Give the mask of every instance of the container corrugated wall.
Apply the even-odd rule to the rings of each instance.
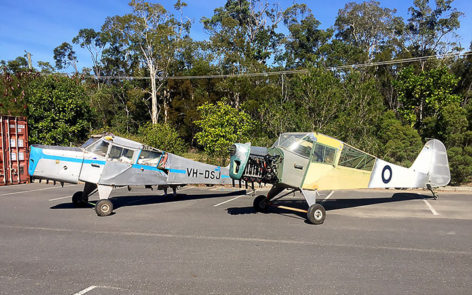
[[[0,157],[0,185],[16,184],[23,183],[28,183],[30,179],[28,173],[28,162],[29,158],[28,139],[28,128],[26,118],[22,117],[0,116],[0,121],[1,141],[0,146],[1,150]]]

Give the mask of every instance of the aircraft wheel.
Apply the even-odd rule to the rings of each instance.
[[[103,199],[98,201],[95,206],[95,210],[98,216],[107,216],[111,214],[113,210],[113,205],[111,201],[107,199]]]
[[[324,207],[322,205],[318,204],[313,204],[315,205],[310,206],[307,213],[307,218],[311,224],[322,224],[324,221],[326,216],[326,212]]]
[[[74,193],[72,197],[72,203],[77,207],[85,207],[88,203],[88,199],[86,196],[84,199],[83,194],[83,192],[81,191],[77,191],[79,192]]]
[[[254,200],[254,204],[253,202],[254,209],[258,212],[266,212],[269,208],[269,200],[263,195],[258,195]]]

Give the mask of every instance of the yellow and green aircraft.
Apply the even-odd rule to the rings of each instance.
[[[314,224],[323,224],[326,214],[324,207],[315,201],[321,190],[332,190],[374,188],[427,188],[435,195],[433,188],[447,185],[450,180],[450,173],[446,149],[441,141],[434,139],[427,142],[411,167],[406,168],[385,161],[351,146],[337,139],[315,132],[306,133],[283,133],[270,148],[255,147],[250,144],[235,143],[230,150],[230,177],[234,180],[243,180],[247,183],[268,183],[273,185],[266,196],[262,195],[255,198],[253,207],[258,211],[265,211],[271,206],[303,212],[307,214],[308,221]],[[283,206],[277,206],[271,200],[286,189],[290,189],[289,193],[299,190],[307,201],[309,209],[305,210]]]

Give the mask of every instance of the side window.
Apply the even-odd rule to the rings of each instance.
[[[316,142],[314,149],[313,155],[312,158],[312,162],[322,163],[327,164],[334,165],[335,157],[336,153],[336,149],[317,143]]]
[[[152,166],[156,167],[162,154],[162,153],[159,152],[142,150],[138,160],[137,163],[138,164]]]
[[[116,161],[118,161],[126,163],[131,163],[133,158],[134,150],[129,149],[116,146],[112,146],[112,147],[109,154],[109,160]]]
[[[101,141],[91,146],[90,147],[89,151],[100,156],[105,157],[107,153],[108,149],[109,143],[104,141]]]
[[[372,171],[375,161],[375,157],[347,145],[344,145],[343,149],[341,153],[339,163],[338,165],[341,166],[368,171]]]

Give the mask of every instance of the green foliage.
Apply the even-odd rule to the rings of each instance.
[[[0,75],[0,114],[4,115],[17,116],[27,116],[27,98],[26,94],[30,83],[40,76],[36,73],[23,71],[21,71],[14,74],[6,73]]]
[[[202,129],[194,136],[198,142],[210,156],[217,156],[226,159],[229,147],[236,142],[243,142],[248,140],[253,123],[249,115],[230,106],[221,100],[215,104],[205,103],[197,109],[200,113],[201,119],[195,122],[195,124]]]
[[[405,120],[419,129],[423,129],[423,122],[426,117],[437,117],[443,107],[450,104],[460,103],[461,97],[452,93],[459,80],[454,75],[449,73],[447,67],[440,67],[418,73],[411,66],[401,71],[395,85],[398,92],[398,99],[401,104],[399,112]]]
[[[452,147],[447,150],[449,162],[449,164],[451,171],[451,183],[455,185],[472,181],[472,146],[467,146],[463,147]]]
[[[410,126],[402,124],[401,121],[397,119],[392,111],[387,111],[381,119],[377,135],[381,145],[383,146],[377,154],[382,159],[404,166],[409,167],[413,162],[421,150],[423,145],[421,139],[421,138],[416,130]]]
[[[183,154],[186,150],[186,146],[185,142],[181,139],[177,131],[171,126],[167,124],[151,124],[150,122],[140,127],[138,133],[138,137],[142,143],[146,144],[153,147],[169,152],[179,154]]]
[[[55,145],[67,145],[82,142],[86,137],[91,126],[92,121],[90,108],[88,104],[88,99],[84,88],[78,79],[59,76],[48,76],[36,79],[30,83],[27,91],[28,109],[29,137],[30,143],[37,143]]]

